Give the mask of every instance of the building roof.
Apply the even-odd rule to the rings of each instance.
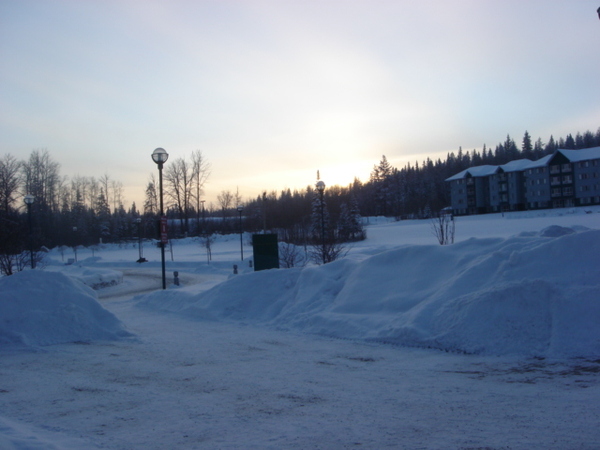
[[[600,147],[589,148],[577,150],[559,149],[552,154],[543,157],[535,161],[524,159],[514,160],[500,166],[490,165],[486,165],[471,167],[460,172],[446,179],[445,181],[452,181],[465,178],[468,176],[477,177],[482,177],[492,175],[501,169],[505,172],[523,171],[529,169],[547,166],[552,158],[559,152],[571,162],[576,162],[589,160],[600,159]]]
[[[507,163],[503,165],[499,166],[504,172],[509,172],[522,171],[526,169],[531,165],[532,161],[528,159],[524,158],[525,159],[514,160]]]
[[[543,157],[535,161],[532,161],[528,166],[523,168],[523,170],[547,166],[550,160],[554,155],[555,154],[551,154]]]
[[[469,175],[473,177],[481,177],[491,175],[497,172],[498,166],[492,165],[483,165],[481,166],[471,167],[460,172],[446,179],[445,181],[451,181],[460,179],[465,178]]]
[[[572,162],[585,161],[587,160],[600,159],[600,147],[589,148],[576,150],[558,149],[557,152],[560,152]]]

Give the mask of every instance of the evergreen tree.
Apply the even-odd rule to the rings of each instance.
[[[340,214],[338,222],[338,236],[342,241],[346,241],[350,240],[350,234],[351,224],[350,211],[348,206],[346,203],[342,203],[340,210]]]
[[[95,210],[98,224],[97,237],[105,242],[110,239],[111,234],[110,225],[110,208],[103,187],[101,187],[100,192],[97,199],[96,204]]]
[[[393,169],[384,154],[378,166],[374,166],[370,179],[371,184],[374,186],[377,211],[376,213],[386,216],[390,214],[391,210],[391,200],[392,196],[391,191],[391,182],[390,178],[393,172]]]
[[[589,130],[584,133],[583,138],[583,147],[581,148],[591,148],[596,146],[595,139],[594,135]]]
[[[329,213],[325,199],[325,195],[317,190],[315,189],[312,203],[311,224],[311,233],[312,241],[316,244],[328,241],[331,237],[330,220]]]
[[[552,135],[551,135],[549,140],[545,147],[545,152],[546,154],[550,154],[554,153],[557,149],[558,148]]]
[[[525,131],[525,133],[523,137],[522,146],[522,157],[525,158],[531,159],[534,157],[533,148],[530,135],[529,135],[528,131]]]
[[[538,138],[534,144],[533,153],[532,159],[536,160],[544,156],[544,145],[541,139],[542,138]]]
[[[147,185],[145,192],[144,211],[144,215],[149,216],[153,216],[159,213],[158,196],[157,192],[157,188],[155,180],[152,175],[151,178]]]
[[[560,148],[570,149],[574,149],[576,148],[575,144],[575,140],[573,138],[571,134],[568,134],[564,142],[564,145]]]
[[[520,156],[518,148],[514,140],[508,134],[505,143],[504,142],[505,160],[501,163],[504,164],[512,160],[519,159]]]

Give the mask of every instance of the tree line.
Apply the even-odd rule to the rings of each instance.
[[[460,146],[457,152],[449,152],[444,160],[427,158],[422,162],[408,163],[402,168],[392,167],[385,154],[373,168],[368,181],[355,180],[347,186],[332,186],[325,189],[325,197],[332,223],[337,223],[347,205],[353,204],[362,216],[389,216],[398,219],[432,217],[450,204],[449,187],[445,180],[455,174],[470,167],[482,165],[501,165],[513,160],[524,158],[536,160],[559,149],[579,149],[600,146],[600,127],[595,134],[589,131],[555,139],[552,135],[545,144],[540,137],[535,142],[526,130],[519,145],[508,134],[505,141],[497,144],[493,149],[484,144],[481,150],[464,151]],[[249,226],[253,229],[263,228],[277,229],[283,238],[292,241],[302,240],[311,225],[311,205],[316,194],[314,186],[310,185],[303,189],[264,192],[261,196],[247,202]]]
[[[181,157],[165,163],[164,176],[165,209],[171,225],[170,236],[209,236],[215,233],[249,232],[274,231],[285,242],[305,245],[323,241],[323,228],[329,243],[364,238],[364,230],[356,228],[362,217],[382,215],[399,219],[429,217],[450,204],[449,189],[445,179],[469,167],[487,164],[500,165],[519,158],[538,159],[560,148],[577,149],[600,146],[600,128],[594,133],[588,131],[556,139],[552,137],[545,143],[539,138],[534,141],[527,131],[518,145],[509,135],[492,149],[485,146],[480,150],[450,152],[445,159],[418,161],[400,168],[393,167],[384,155],[373,168],[367,182],[356,179],[347,186],[329,185],[320,193],[312,183],[301,190],[265,191],[254,199],[244,200],[238,191],[224,190],[217,197],[217,204],[205,203],[203,188],[210,175],[210,164],[199,149],[188,158]],[[31,244],[36,248],[96,244],[100,242],[118,242],[140,236],[153,238],[157,236],[158,184],[154,175],[150,175],[145,191],[145,200],[140,211],[134,202],[126,209],[122,183],[106,174],[99,178],[80,176],[67,177],[60,174],[60,167],[47,150],[34,150],[26,160],[21,161],[8,154],[0,158],[0,255],[18,255]],[[31,206],[32,220],[32,240],[30,244],[27,212],[22,200],[27,193],[36,199]],[[320,214],[322,204],[326,206],[327,220],[324,227]]]

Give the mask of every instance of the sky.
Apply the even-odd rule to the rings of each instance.
[[[209,205],[225,189],[250,199],[267,190],[302,189],[316,181],[317,169],[326,185],[351,183],[356,176],[364,182],[384,154],[395,167],[445,156],[452,151],[494,147],[509,135],[519,144],[525,131],[541,141],[600,128],[600,21],[596,12],[600,0],[432,0],[425,2],[402,0],[224,0],[220,1],[88,0],[0,0],[0,157],[8,154],[26,160],[34,149],[47,149],[65,176],[109,177],[124,184],[125,202],[143,203],[145,185],[157,169],[150,156],[156,147],[166,148],[171,162],[200,149],[212,168],[204,193]]]

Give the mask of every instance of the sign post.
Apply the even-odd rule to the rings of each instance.
[[[168,243],[168,237],[167,222],[167,218],[166,216],[162,216],[160,222],[160,231],[161,243],[164,245]]]

